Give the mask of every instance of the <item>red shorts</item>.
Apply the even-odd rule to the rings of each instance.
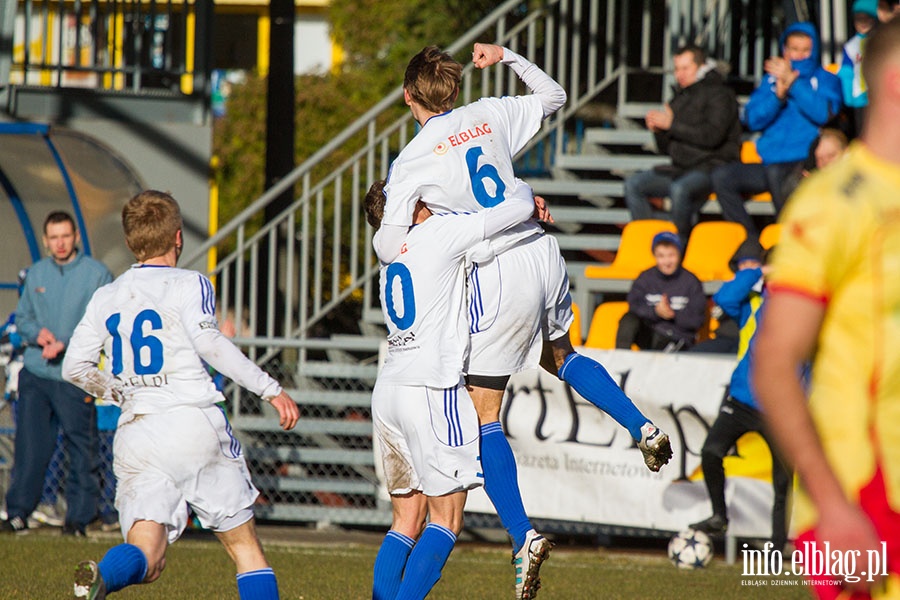
[[[882,472],[880,466],[871,481],[860,490],[859,503],[863,511],[871,520],[880,539],[886,542],[887,572],[900,574],[900,513],[894,512],[888,504]],[[844,589],[838,585],[827,585],[827,580],[837,581],[838,577],[812,576],[810,580],[811,586],[819,600],[836,600]],[[818,542],[815,528],[804,532],[797,537],[795,544],[798,548],[805,542]],[[843,595],[840,599],[864,600],[872,597],[867,593],[858,592],[851,595]]]

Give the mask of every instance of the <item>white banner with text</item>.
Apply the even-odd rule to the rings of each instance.
[[[700,466],[700,450],[726,393],[735,361],[733,357],[582,349],[582,353],[602,363],[644,415],[669,434],[674,452],[673,460],[658,473],[649,471],[627,430],[575,393],[567,384],[539,369],[512,376],[502,410],[502,424],[517,459],[519,485],[529,517],[671,531],[677,531],[712,514]],[[739,536],[769,537],[771,526],[771,458],[766,445],[756,433],[740,438],[734,455],[726,457],[726,498],[729,509],[729,531]],[[466,511],[494,513],[493,507],[482,489],[470,492]]]

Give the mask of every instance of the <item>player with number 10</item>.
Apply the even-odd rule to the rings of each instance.
[[[512,539],[517,599],[533,598],[539,586],[539,567],[551,548],[549,542],[534,530],[526,514],[518,488],[515,459],[499,423],[501,401],[510,374],[540,365],[569,384],[583,397],[606,412],[630,431],[651,470],[656,471],[672,457],[668,437],[645,418],[600,364],[575,352],[568,340],[568,331],[573,319],[566,270],[555,239],[544,235],[540,224],[532,220],[498,234],[469,252],[469,319],[471,347],[466,382],[480,420],[481,456],[486,491]],[[381,262],[390,263],[400,252],[419,199],[435,214],[476,212],[508,202],[517,186],[512,159],[540,129],[542,120],[560,109],[567,97],[561,86],[534,64],[505,47],[475,43],[472,62],[480,69],[501,62],[511,68],[532,94],[499,98],[484,98],[456,109],[462,66],[449,55],[430,45],[410,60],[404,79],[404,98],[421,129],[393,162],[385,188],[386,200],[383,223],[372,241]]]

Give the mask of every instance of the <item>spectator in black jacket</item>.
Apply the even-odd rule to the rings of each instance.
[[[700,280],[681,266],[682,243],[678,235],[670,232],[662,232],[653,237],[652,248],[657,264],[639,275],[634,282],[628,296],[629,311],[620,320],[616,338],[616,348],[629,349],[633,343],[642,349],[672,351],[687,349],[693,345],[698,331],[705,321],[706,299]]]
[[[645,118],[646,126],[654,132],[659,152],[669,154],[672,164],[633,174],[625,180],[625,200],[633,220],[655,218],[648,197],[669,197],[671,201],[671,219],[676,226],[683,242],[687,241],[700,209],[712,190],[710,171],[716,166],[739,160],[742,128],[739,120],[738,105],[733,91],[725,85],[724,79],[715,69],[716,61],[707,58],[703,49],[690,45],[677,50],[673,59],[676,84],[672,100],[661,110],[649,111]]]

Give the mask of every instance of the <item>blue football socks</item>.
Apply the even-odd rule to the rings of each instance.
[[[527,533],[533,528],[525,512],[518,485],[516,461],[499,421],[481,425],[481,462],[484,475],[484,487],[502,523],[511,537],[516,551],[524,544]]]
[[[400,587],[403,573],[410,553],[415,543],[414,539],[391,529],[385,536],[375,560],[373,572],[373,600],[394,600]]]
[[[567,356],[559,370],[559,378],[567,383],[581,396],[608,414],[616,421],[628,430],[634,440],[641,441],[641,427],[649,421],[630,400],[601,364],[585,356],[573,352]]]
[[[140,583],[144,580],[148,567],[148,562],[142,550],[135,545],[124,543],[115,546],[108,550],[98,565],[107,593],[115,592],[127,586]]]
[[[237,574],[237,583],[240,600],[278,600],[279,596],[276,577],[272,568],[265,568],[257,570]]]
[[[447,528],[430,522],[426,527],[409,556],[401,585],[396,596],[396,600],[420,600],[424,598],[440,578],[442,569],[456,541],[456,535]]]

